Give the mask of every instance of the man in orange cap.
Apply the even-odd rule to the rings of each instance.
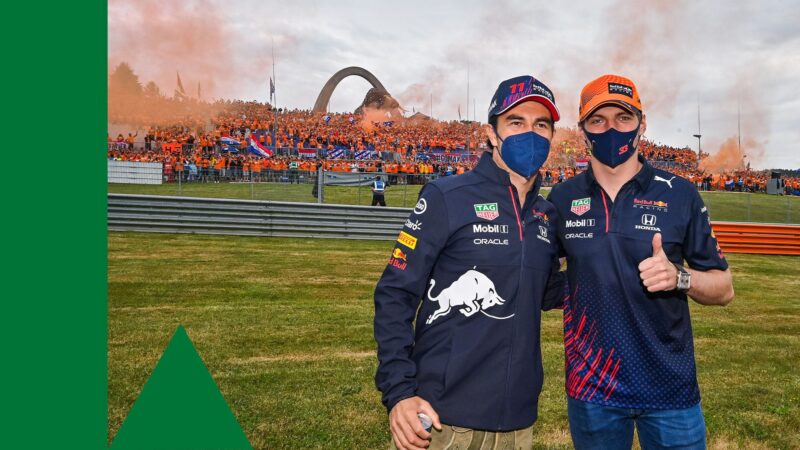
[[[578,124],[591,151],[590,169],[553,188],[549,198],[558,211],[558,236],[567,257],[570,294],[564,302],[564,329],[568,410],[572,440],[577,449],[631,449],[634,427],[642,448],[705,449],[705,427],[696,375],[688,297],[703,305],[727,305],[734,297],[730,270],[711,230],[708,212],[694,185],[680,177],[652,167],[637,150],[647,124],[637,88],[631,80],[617,75],[604,75],[587,84],[581,94]]]

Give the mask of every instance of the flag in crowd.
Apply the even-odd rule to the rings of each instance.
[[[344,157],[345,155],[345,150],[343,149],[335,149],[328,152],[328,158],[331,159],[340,159]]]
[[[177,83],[178,89],[175,90],[175,96],[179,98],[183,98],[186,97],[185,89],[184,89],[180,76],[178,72],[176,72],[177,78]]]
[[[311,149],[301,148],[303,149],[298,149],[299,156],[307,158],[314,158],[318,155],[315,149]]]
[[[363,150],[359,151],[355,151],[355,159],[358,160],[363,160],[370,159],[374,158],[375,152],[367,150]]]
[[[275,86],[272,78],[270,76],[270,99],[272,100],[273,97],[275,93]]]
[[[230,137],[220,137],[220,142],[225,145],[232,146],[237,146],[237,148],[240,144],[240,141]]]
[[[249,139],[249,145],[248,149],[249,153],[265,158],[268,158],[272,156],[272,151],[265,146],[259,142],[252,136]]]

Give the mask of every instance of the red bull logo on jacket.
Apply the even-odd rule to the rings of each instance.
[[[633,203],[634,208],[650,209],[654,209],[666,212],[668,207],[668,203],[660,200],[650,200],[644,199],[634,198]]]
[[[407,261],[407,256],[401,249],[397,248],[395,248],[392,253],[392,257],[398,259],[398,260]]]
[[[472,269],[462,275],[449,286],[445,288],[435,297],[431,297],[431,292],[437,282],[431,278],[427,296],[430,301],[438,303],[438,309],[427,318],[426,324],[430,324],[439,317],[449,314],[453,307],[464,306],[458,311],[468,318],[480,311],[485,315],[497,319],[507,319],[514,316],[498,317],[487,314],[485,310],[496,305],[501,305],[506,302],[497,292],[493,281],[479,271]]]
[[[407,266],[407,257],[406,253],[399,248],[395,248],[393,251],[388,263],[391,266],[396,268],[400,270],[406,270]]]

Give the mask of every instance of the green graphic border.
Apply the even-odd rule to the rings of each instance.
[[[3,33],[4,62],[4,173],[1,177],[4,189],[4,286],[0,327],[2,335],[2,405],[5,418],[0,435],[0,448],[106,448],[107,419],[107,249],[104,140],[106,132],[107,40],[107,3],[97,1],[83,2],[12,2],[5,5]],[[24,143],[13,143],[16,136]]]

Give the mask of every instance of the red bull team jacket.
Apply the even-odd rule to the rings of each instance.
[[[494,163],[490,153],[485,153],[474,170],[458,176],[439,179],[425,186],[397,241],[387,266],[375,290],[374,334],[378,345],[379,366],[375,378],[385,406],[390,410],[400,400],[417,395],[430,402],[444,423],[476,429],[500,431],[524,428],[536,421],[538,399],[543,379],[540,344],[540,311],[558,306],[563,300],[565,276],[559,271],[556,232],[556,209],[539,194],[539,179],[522,206],[508,174]]]

